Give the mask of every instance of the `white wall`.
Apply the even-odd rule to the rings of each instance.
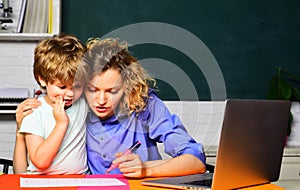
[[[8,42],[0,41],[0,87],[25,87],[31,89],[31,96],[33,91],[33,88],[37,86],[32,73],[33,57],[34,48],[36,44],[35,42]]]
[[[0,41],[0,87],[25,87],[30,89],[30,96],[33,96],[33,89],[38,87],[33,77],[32,70],[33,56],[34,48],[37,42],[24,42],[16,41],[12,42]],[[12,159],[15,139],[15,133],[16,129],[15,118],[14,114],[0,114],[0,157]],[[0,168],[2,172],[2,168],[0,167]]]
[[[293,115],[292,131],[290,136],[289,137],[287,144],[287,145],[292,147],[297,146],[299,147],[300,145],[300,104],[297,102],[293,102],[291,109],[291,111]]]

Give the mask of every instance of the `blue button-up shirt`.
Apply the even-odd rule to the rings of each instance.
[[[129,116],[112,116],[106,120],[102,120],[93,113],[89,113],[87,120],[87,151],[89,168],[92,174],[102,174],[108,169],[115,158],[115,153],[122,152],[126,150],[137,141],[141,141],[141,146],[135,153],[139,155],[142,161],[157,160],[162,159],[157,147],[157,143],[164,143],[165,151],[170,156],[175,157],[184,154],[191,154],[197,157],[205,164],[205,156],[202,144],[196,142],[188,133],[178,117],[171,114],[163,102],[152,91],[145,110],[137,115],[133,113]],[[117,168],[110,173],[121,173]]]

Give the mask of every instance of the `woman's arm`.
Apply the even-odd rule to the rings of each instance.
[[[39,101],[35,98],[25,99],[22,103],[21,102],[18,106],[16,110],[16,122],[17,126],[16,131],[16,140],[14,149],[13,162],[13,169],[15,174],[22,173],[26,173],[28,164],[27,159],[27,151],[25,142],[25,138],[24,134],[19,133],[19,131],[23,118],[29,114],[33,112],[32,108],[36,108],[41,105],[40,101]]]
[[[148,102],[146,111],[143,113],[148,115],[144,116],[147,120],[147,126],[149,126],[149,139],[157,139],[164,143],[165,152],[174,158],[166,160],[145,161],[144,164],[137,154],[127,155],[119,157],[116,161],[120,163],[119,167],[121,172],[125,172],[125,176],[132,177],[151,177],[178,176],[205,172],[206,169],[205,164],[205,156],[202,144],[196,142],[188,133],[178,116],[171,114],[163,102],[155,96]],[[119,162],[119,159],[125,159]]]
[[[27,154],[25,140],[24,134],[19,133],[17,129],[16,136],[16,140],[14,149],[13,162],[13,169],[15,174],[24,173],[26,173],[28,164],[27,159]]]
[[[154,165],[149,161],[147,161],[151,163],[145,163],[145,177],[153,177],[172,176],[178,176],[194,174],[199,173],[204,173],[206,170],[206,168],[202,161],[201,161],[196,157],[194,155],[188,154],[184,154],[177,157],[169,159],[165,162],[161,162],[161,164],[157,164],[157,161],[155,165]]]
[[[120,164],[119,167],[120,171],[124,173],[124,176],[129,177],[137,178],[148,177],[154,177],[175,176],[179,176],[200,173],[204,173],[206,169],[205,164],[196,157],[190,154],[184,154],[177,157],[166,160],[159,160],[142,162],[137,154],[128,154],[130,155],[125,155],[118,158],[112,163],[116,164]]]

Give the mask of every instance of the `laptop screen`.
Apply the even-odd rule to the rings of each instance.
[[[217,189],[233,189],[257,185],[277,181],[279,177],[283,152],[288,124],[291,102],[287,101],[267,100],[227,100],[225,108],[224,117],[218,149],[215,169],[213,175],[201,174],[152,180],[146,180],[141,183],[147,185],[167,187],[204,189],[208,188]],[[212,179],[212,186],[210,186],[210,179]],[[204,180],[204,182],[196,182],[200,180]]]
[[[225,113],[221,132],[213,183],[212,187],[215,189],[229,189],[266,183],[278,180],[280,171],[285,138],[288,125],[289,113],[291,103],[288,101],[262,100],[227,100],[225,109]]]

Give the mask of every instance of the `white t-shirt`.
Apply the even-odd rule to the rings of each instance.
[[[44,170],[40,170],[35,167],[29,159],[29,165],[27,169],[28,173],[49,174],[79,174],[86,173],[88,169],[87,163],[86,144],[86,126],[85,122],[88,110],[88,106],[85,101],[84,98],[80,98],[69,108],[66,111],[70,122],[64,138],[62,143],[57,154],[54,159],[50,167]],[[28,115],[23,119],[20,131],[21,132],[29,133],[43,137],[45,139],[49,136],[53,129],[56,123],[53,114],[53,109],[45,100],[43,96],[38,99],[41,101],[42,105],[35,109],[33,113]]]

